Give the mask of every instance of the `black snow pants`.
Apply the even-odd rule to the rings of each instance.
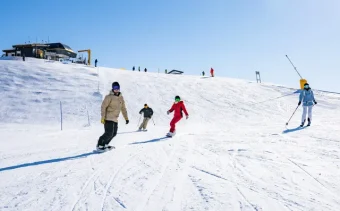
[[[97,146],[105,146],[105,144],[109,144],[112,139],[116,136],[118,128],[118,123],[111,121],[107,121],[106,119],[104,126],[105,131],[103,135],[99,138]]]

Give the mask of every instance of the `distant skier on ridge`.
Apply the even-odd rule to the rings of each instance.
[[[174,112],[174,116],[170,123],[170,130],[167,134],[168,137],[171,137],[175,135],[176,133],[176,123],[180,121],[182,119],[183,115],[182,111],[185,113],[186,117],[187,120],[189,116],[189,115],[187,111],[183,101],[182,102],[179,96],[176,96],[175,99],[175,101],[170,110],[167,111],[168,116],[171,112],[175,111]]]
[[[304,84],[304,88],[301,92],[299,96],[299,101],[298,105],[301,105],[301,102],[303,102],[303,110],[302,119],[300,127],[303,127],[305,123],[307,112],[308,109],[308,122],[307,126],[309,126],[311,125],[312,117],[312,109],[315,103],[316,105],[317,103],[315,100],[313,92],[310,87],[308,83],[306,83]]]

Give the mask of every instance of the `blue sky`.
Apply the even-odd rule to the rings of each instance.
[[[142,1],[130,0],[63,1],[33,1],[3,1],[0,8],[2,19],[0,38],[0,49],[8,49],[13,44],[39,41],[48,39],[52,42],[63,42],[75,50],[91,48],[93,55],[93,60],[97,57],[101,66],[131,69],[133,65],[145,67],[150,71],[177,69],[183,70],[187,74],[198,75],[204,70],[207,74],[212,66],[215,70],[216,76],[239,78],[255,80],[255,71],[261,71],[262,82],[271,82],[295,87],[299,87],[299,77],[285,56],[286,54],[290,57],[302,76],[308,80],[313,88],[340,92],[340,1],[336,0],[180,0],[146,0]]]

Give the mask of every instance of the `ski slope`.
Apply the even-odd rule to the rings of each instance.
[[[298,96],[295,89],[271,84],[258,84],[254,82],[234,79],[138,72],[100,67],[94,68],[76,64],[67,64],[27,58],[26,62],[11,60],[0,62],[0,211],[63,210],[166,211],[209,210],[213,211],[248,210],[318,210],[340,211],[340,94],[314,91],[318,104],[314,107],[312,127],[297,130],[301,117],[300,107],[286,128],[285,124],[297,106]],[[109,92],[112,81],[119,81],[127,106],[130,122],[127,126],[121,114],[119,118],[118,134],[111,142],[117,149],[101,154],[93,153],[98,138],[103,132],[103,127],[100,123],[100,107],[102,99]],[[182,119],[177,125],[177,135],[172,138],[165,138],[172,116],[165,113],[170,108],[176,95],[182,96],[189,113],[189,120]],[[136,132],[140,118],[139,112],[146,102],[154,111],[154,118],[149,123],[147,132]],[[61,108],[63,118],[61,131]]]

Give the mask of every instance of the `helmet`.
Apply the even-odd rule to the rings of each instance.
[[[305,83],[304,86],[305,90],[306,89],[310,88],[308,83]]]
[[[179,102],[180,101],[180,97],[179,96],[175,96],[175,101]]]
[[[112,85],[112,89],[114,90],[117,89],[115,90],[120,90],[120,86],[118,82],[113,82]]]

